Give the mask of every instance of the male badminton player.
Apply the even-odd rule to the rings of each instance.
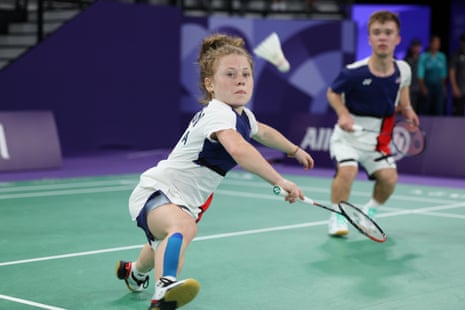
[[[375,181],[371,199],[362,208],[369,216],[374,217],[379,207],[385,203],[394,191],[398,178],[396,164],[391,152],[390,144],[397,111],[414,125],[419,125],[419,119],[412,107],[409,96],[409,87],[411,79],[411,69],[404,60],[394,60],[394,50],[400,42],[400,22],[398,17],[395,13],[388,11],[379,11],[372,14],[368,23],[368,42],[371,47],[372,51],[370,56],[344,67],[327,90],[327,98],[338,117],[330,142],[330,155],[336,162],[336,173],[331,186],[331,203],[336,208],[339,201],[348,201],[353,182],[358,172],[359,163],[364,169],[371,179]],[[343,236],[349,233],[347,222],[343,216],[333,213],[328,221],[329,234],[333,236]],[[363,132],[354,132],[354,124],[369,130]],[[370,131],[379,132],[374,134]]]

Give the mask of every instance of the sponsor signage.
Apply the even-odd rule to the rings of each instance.
[[[14,111],[12,112],[0,112],[0,171],[28,170],[32,169],[53,168],[57,168],[62,166],[62,160],[60,146],[54,118],[52,112],[48,111]]]

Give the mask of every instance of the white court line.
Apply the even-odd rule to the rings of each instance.
[[[139,248],[143,245],[137,245],[135,246],[120,247],[114,248],[91,251],[80,252],[65,254],[51,256],[35,258],[13,261],[0,263],[0,267],[5,266],[22,264],[35,262],[52,260],[59,259],[75,257],[82,256],[92,255],[105,253],[121,251]]]
[[[13,297],[0,294],[0,299],[3,299],[8,300],[14,302],[23,304],[37,307],[38,308],[53,310],[66,310],[66,309],[58,307],[47,305],[31,301],[23,299]]]
[[[228,233],[224,233],[204,236],[195,238],[194,241],[199,241],[226,238],[262,233],[284,230],[289,230],[328,224],[326,219],[323,221],[319,221],[290,225],[278,226],[266,228],[241,231]],[[58,255],[28,259],[5,262],[0,262],[0,267],[5,266],[36,262],[81,256],[93,255],[97,254],[124,251],[140,248],[144,245],[134,245],[130,246],[113,248],[98,250],[81,252]],[[412,210],[401,210],[378,214],[377,218],[391,217],[395,216],[413,214],[417,214],[456,218],[465,218],[465,216],[461,215],[442,214],[434,211],[452,209],[465,207],[465,202],[459,203]],[[273,199],[279,199],[277,197]]]
[[[16,199],[38,197],[44,197],[68,195],[83,194],[104,192],[123,191],[131,191],[134,185],[124,181],[122,182],[117,182],[118,185],[112,186],[88,188],[83,188],[60,190],[54,190],[54,188],[61,188],[59,184],[55,187],[52,185],[49,187],[50,191],[3,194],[0,194],[0,200],[7,199]],[[435,203],[453,203],[457,201],[457,199],[434,198],[432,197],[405,195],[398,195],[394,194],[389,200],[401,200],[422,202]],[[270,188],[270,196],[272,196],[271,190],[271,186],[264,182],[252,181],[242,181],[227,180],[223,183],[231,185],[237,185],[258,188]],[[268,195],[258,194],[227,190],[218,190],[217,193],[232,194],[235,196],[245,196],[263,198]],[[329,189],[326,187],[301,186],[303,190],[308,193],[316,192],[321,193],[329,193]],[[362,192],[353,190],[351,195],[359,197],[368,197],[372,195],[367,192]],[[83,187],[82,183],[77,184],[77,186]],[[89,183],[94,186],[95,182]],[[106,185],[109,183],[100,183]],[[128,185],[121,185],[122,183]]]
[[[0,199],[36,197],[79,194],[131,190],[134,184],[134,179],[121,179],[116,181],[98,181],[67,183],[66,184],[60,183],[40,185],[33,185],[11,188],[0,188],[0,193],[10,192],[11,194],[0,194]],[[250,230],[202,236],[194,239],[194,241],[199,241],[234,237],[239,236],[285,230],[289,230],[328,224],[326,220],[322,221]],[[141,248],[143,244],[129,246],[65,254],[20,260],[0,263],[0,267],[5,266],[76,257],[80,256],[95,255],[105,253],[131,250]],[[413,210],[400,210],[396,208],[396,211],[381,213],[377,217],[389,217],[412,214],[421,214],[434,216],[465,219],[465,215],[458,215],[436,212],[435,211],[464,207],[465,203],[450,204]],[[262,199],[272,199],[279,200],[283,198],[273,196],[270,190],[270,195],[226,190],[218,190],[217,193],[232,196],[237,196],[250,197]],[[42,304],[27,300],[4,295],[0,295],[0,299],[3,299],[44,309],[57,310],[66,310],[66,309]],[[452,203],[457,200],[433,199],[429,197],[407,196],[393,195],[392,199],[412,201],[422,201],[432,203]],[[269,187],[269,185],[260,181],[248,180],[233,180],[225,180],[224,184],[262,188]],[[302,188],[308,192],[329,193],[329,188],[311,187],[307,186]],[[366,192],[362,192],[352,191],[353,196],[370,196]],[[44,192],[38,193],[24,192],[32,190],[49,190]],[[96,189],[95,186],[105,186]],[[21,191],[24,193],[11,193]]]
[[[0,262],[0,267],[5,266],[14,265],[44,261],[66,258],[68,258],[106,253],[123,251],[135,249],[140,249],[143,245],[142,243],[141,245],[137,245],[122,247],[113,248],[91,251],[73,253],[58,255],[43,257],[20,260],[13,261],[7,262]],[[241,231],[237,232],[225,233],[211,235],[198,237],[195,238],[194,241],[199,241],[215,239],[227,238],[245,235],[255,234],[275,231],[286,230],[308,227],[316,226],[327,223],[326,219],[325,221],[312,222],[300,224],[289,225],[258,229]]]
[[[465,207],[465,202],[459,202],[451,204],[444,205],[431,207],[427,207],[419,209],[400,209],[402,210],[397,209],[394,211],[390,211],[386,213],[380,214],[378,213],[377,217],[389,217],[401,215],[414,214],[430,215],[434,216],[443,217],[455,218],[460,219],[465,217],[464,215],[457,215],[441,213],[435,211],[452,209]]]
[[[82,181],[78,180],[74,180],[68,183],[59,182],[46,184],[16,185],[3,188],[0,185],[0,200],[5,199],[52,196],[92,193],[98,192],[97,186],[104,186],[101,192],[132,190],[138,180],[138,177],[127,177],[114,180],[103,180],[99,181],[89,180]],[[266,188],[270,188],[270,185],[252,174],[245,172],[233,172],[221,183],[227,185],[234,185],[242,187]],[[447,197],[453,199],[445,201],[446,197],[430,196],[426,196],[421,194],[403,195],[398,195],[394,193],[390,200],[394,199],[416,201],[421,201],[433,203],[454,202],[465,197],[465,193],[459,189],[447,189],[461,193],[455,193],[456,197]],[[329,188],[326,186],[321,187],[309,186],[302,186],[302,189],[309,195],[313,195],[313,193],[329,193]],[[352,190],[351,196],[370,197],[371,193],[364,191],[360,191]],[[26,192],[23,194],[7,194],[12,192]],[[43,189],[43,193],[30,192]],[[84,189],[86,187],[94,187],[88,190]],[[62,191],[57,189],[70,189]]]
[[[119,186],[103,187],[95,188],[79,189],[61,190],[57,190],[38,192],[27,193],[5,194],[0,194],[0,200],[5,199],[17,199],[37,197],[59,196],[66,195],[87,194],[91,193],[108,192],[121,191],[125,191],[132,190],[133,186],[126,185],[124,186]]]
[[[227,238],[246,235],[270,232],[284,230],[289,230],[328,224],[326,220],[322,221],[313,222],[298,224],[272,227],[268,228],[249,230],[203,236],[195,238],[193,241],[199,241],[217,239]],[[21,260],[0,263],[0,267],[3,266],[14,265],[59,259],[99,254],[103,253],[116,252],[137,249],[141,248],[144,245],[136,245],[91,251],[72,253],[67,254],[44,257]],[[441,216],[443,213],[436,213],[433,211],[441,210],[445,210],[454,208],[465,207],[465,203],[457,203],[455,204],[431,207],[418,210],[403,210],[380,214],[379,217],[389,217],[410,214],[424,214],[428,215]],[[66,310],[66,309],[42,304],[22,299],[12,297],[4,295],[0,295],[0,299],[4,299],[33,306],[40,308],[54,310]],[[453,216],[449,214],[444,215],[448,217],[461,218],[465,218],[465,216]],[[237,191],[232,193],[237,195]],[[278,197],[273,197],[274,199],[278,199]],[[269,198],[267,195],[265,198]]]
[[[102,186],[107,186],[128,185],[135,186],[137,183],[137,179],[132,180],[126,179],[116,179],[118,180],[104,181],[89,181],[68,183],[60,182],[45,184],[37,184],[16,186],[0,187],[0,193],[9,192],[22,192],[42,190],[51,190],[69,188],[91,187]]]

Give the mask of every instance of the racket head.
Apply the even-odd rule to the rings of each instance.
[[[341,201],[338,205],[341,212],[347,219],[358,231],[374,241],[381,243],[385,242],[387,238],[384,232],[380,226],[371,218],[360,209],[352,204],[345,201]]]
[[[425,150],[426,146],[426,134],[420,127],[415,125],[411,122],[407,120],[401,120],[396,123],[393,129],[392,144],[397,154],[404,156],[415,156],[421,154]]]

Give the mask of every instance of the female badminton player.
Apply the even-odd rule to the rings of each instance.
[[[200,285],[195,279],[178,280],[178,276],[183,264],[185,250],[197,234],[197,223],[210,204],[213,194],[229,170],[238,165],[246,170],[259,176],[272,185],[278,185],[288,193],[284,199],[290,203],[304,199],[303,191],[294,183],[284,178],[268,163],[251,143],[252,139],[266,146],[274,148],[288,154],[296,159],[305,169],[312,168],[314,163],[312,157],[270,126],[257,121],[252,111],[246,107],[252,95],[254,86],[252,57],[244,48],[245,44],[242,38],[219,34],[215,34],[204,38],[198,59],[200,67],[200,84],[204,97],[201,101],[203,107],[193,118],[176,145],[167,158],[142,173],[140,180],[129,198],[129,209],[131,217],[144,232],[148,241],[143,247],[136,261],[118,261],[116,267],[117,277],[125,282],[130,290],[138,292],[147,288],[149,273],[154,269],[155,290],[149,309],[176,309],[191,301],[199,291]]]

